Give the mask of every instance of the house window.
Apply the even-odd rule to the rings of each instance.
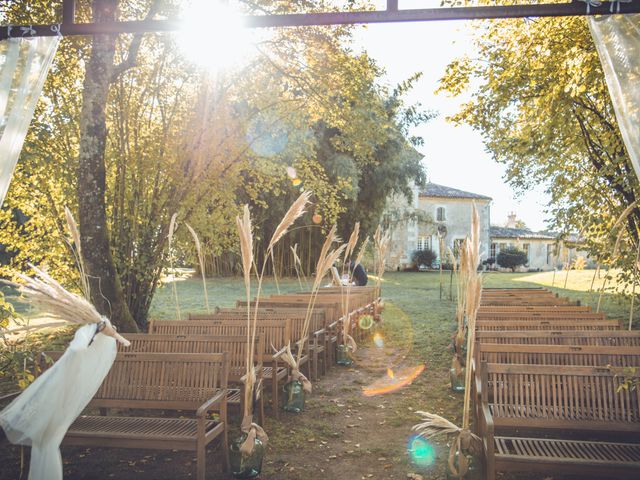
[[[421,236],[423,237],[418,237],[417,246],[416,250],[421,251],[431,249],[431,237],[429,236]]]
[[[446,221],[446,217],[445,208],[443,207],[437,207],[436,212],[436,220],[439,221]]]
[[[529,263],[530,259],[530,245],[531,244],[526,243],[522,244],[522,250],[526,253],[527,257],[527,263]]]
[[[551,265],[553,261],[553,253],[554,247],[553,249],[553,244],[549,243],[548,245],[547,243],[547,262],[546,260],[547,265]]]
[[[454,255],[457,257],[459,257],[460,250],[464,241],[464,239],[455,239],[453,243],[453,247]]]
[[[497,243],[491,243],[490,256],[491,258],[495,259],[497,255],[498,251],[497,247]]]

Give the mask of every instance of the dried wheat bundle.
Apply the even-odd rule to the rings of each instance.
[[[298,245],[297,243],[290,248],[292,252],[294,261],[294,267],[300,288],[300,290],[303,290],[301,279],[301,276],[304,280],[305,284],[308,288],[308,283],[302,267],[301,260],[298,255],[297,250]]]
[[[197,234],[193,228],[187,223],[184,223],[191,234],[194,240],[200,268],[202,277],[204,294],[206,308],[208,313],[210,313],[210,308],[208,298],[206,283],[205,266],[203,253],[202,252],[201,243]]]
[[[18,289],[21,294],[33,304],[53,317],[78,324],[98,324],[99,331],[114,337],[124,345],[129,347],[129,342],[117,333],[107,318],[101,315],[88,300],[67,290],[46,272],[30,264],[36,275],[32,278],[19,272],[18,277],[25,283],[19,284],[11,282],[5,282]]]
[[[288,230],[291,225],[301,216],[305,213],[305,208],[309,201],[311,195],[311,191],[305,191],[294,201],[274,232],[268,246],[267,251],[272,251],[275,245],[283,236]]]
[[[466,428],[461,428],[444,418],[438,415],[423,411],[415,412],[422,416],[423,422],[415,425],[412,428],[419,436],[430,439],[443,435],[455,435],[455,439],[451,443],[449,453],[448,463],[452,473],[458,477],[463,477],[468,471],[469,465],[464,454],[473,453],[480,453],[482,450],[482,443],[479,437]],[[458,461],[456,466],[456,456]]]
[[[86,299],[90,299],[90,286],[86,272],[82,251],[80,235],[77,224],[69,208],[65,206],[65,216],[72,240],[72,251],[79,270],[80,278],[80,284],[83,295]]]
[[[289,344],[282,350],[281,358],[291,369],[289,376],[288,381],[297,381],[302,383],[304,391],[309,394],[312,393],[312,385],[305,375],[300,372],[299,365],[299,356],[297,360],[291,351],[290,345]]]

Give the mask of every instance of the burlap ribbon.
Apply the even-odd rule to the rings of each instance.
[[[348,334],[344,334],[345,341],[345,345],[350,348],[351,348],[352,353],[356,352],[358,347],[356,342],[353,338],[353,337]]]
[[[481,442],[480,438],[467,429],[461,429],[455,439],[452,443],[449,452],[448,463],[450,471],[454,477],[463,478],[469,470],[469,462],[466,456],[468,454],[478,454],[481,447]],[[455,460],[457,455],[457,467]]]
[[[266,447],[268,440],[268,436],[262,427],[252,421],[252,415],[245,415],[242,422],[241,427],[242,432],[247,434],[245,441],[240,445],[239,450],[243,456],[249,456],[253,451],[256,438],[262,442],[263,446]]]
[[[303,389],[306,393],[311,394],[312,392],[312,386],[311,382],[307,379],[305,375],[300,372],[298,368],[292,368],[292,371],[288,379],[289,382],[293,381],[297,381],[301,383],[303,387]]]

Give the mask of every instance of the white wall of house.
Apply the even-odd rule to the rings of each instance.
[[[554,268],[556,256],[555,253],[555,244],[554,240],[546,239],[515,239],[511,237],[507,238],[493,237],[492,236],[490,254],[495,259],[502,249],[506,247],[516,247],[528,253],[528,264],[525,268],[531,269],[550,270]]]
[[[411,266],[411,256],[415,250],[430,248],[439,256],[439,243],[437,233],[437,226],[442,225],[446,226],[445,246],[454,250],[456,242],[464,240],[471,232],[471,218],[473,201],[478,209],[480,221],[481,260],[487,259],[489,248],[490,200],[484,199],[449,198],[431,197],[421,196],[416,188],[411,206],[404,198],[395,198],[392,204],[394,208],[418,208],[431,216],[434,222],[428,225],[419,225],[415,222],[408,221],[403,225],[397,225],[392,231],[391,243],[387,260],[387,268],[394,270],[398,268],[402,269]],[[444,220],[438,221],[438,209],[443,209]]]

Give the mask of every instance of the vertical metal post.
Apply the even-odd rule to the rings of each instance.
[[[398,10],[398,0],[387,0],[387,11],[397,12]]]
[[[62,23],[66,25],[75,24],[75,0],[63,0],[62,13]]]

